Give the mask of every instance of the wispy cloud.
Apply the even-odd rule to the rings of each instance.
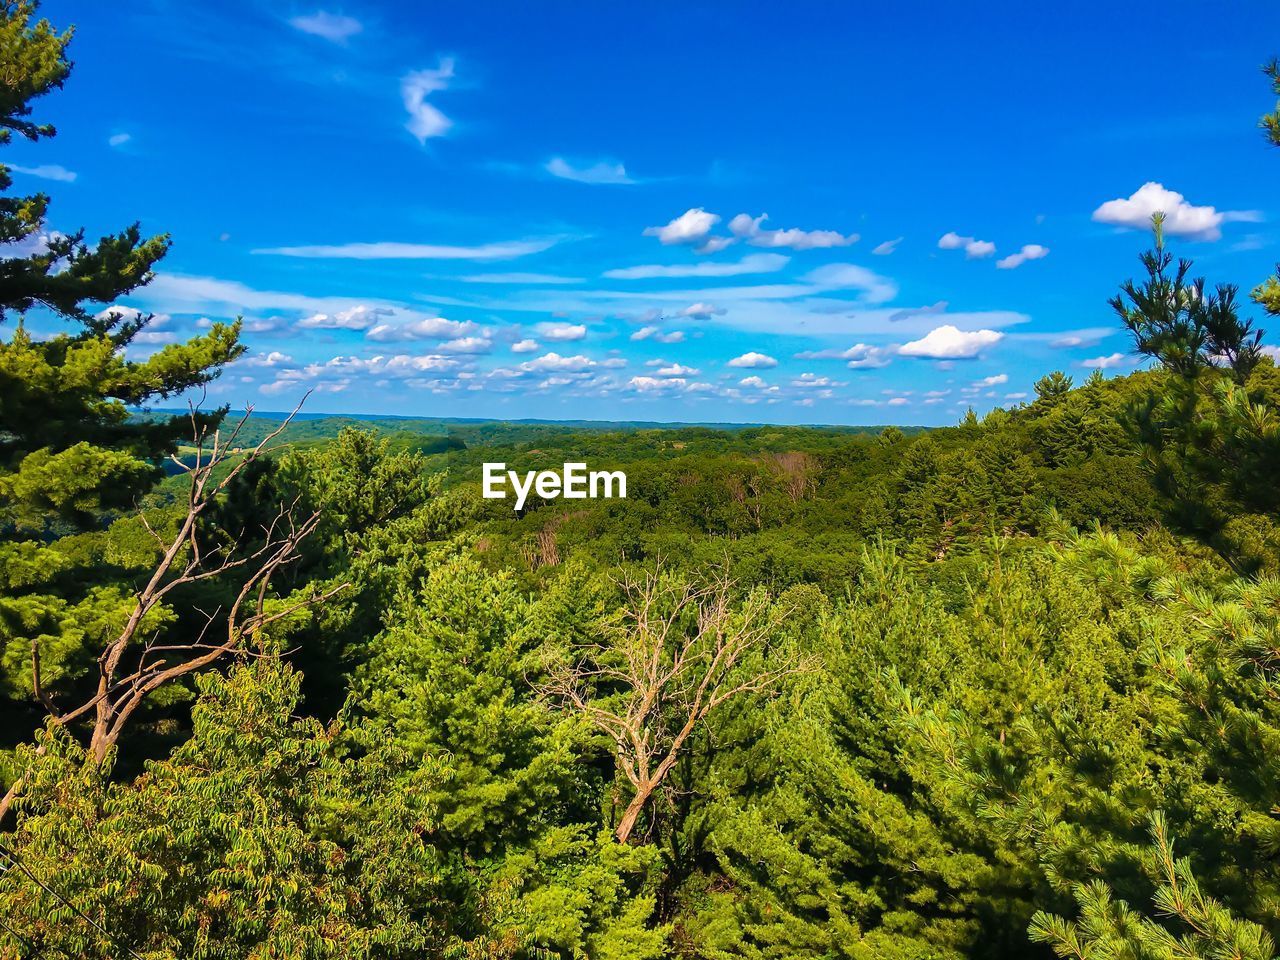
[[[118,132],[109,136],[107,142],[110,147],[117,148],[126,145],[132,140],[131,134],[124,132]]]
[[[898,285],[892,280],[880,275],[869,269],[858,265],[845,263],[836,263],[822,266],[808,273],[804,278],[824,289],[854,289],[862,292],[862,297],[867,303],[878,304],[894,299],[898,293]]]
[[[508,273],[480,274],[458,277],[457,279],[467,283],[517,285],[560,285],[575,284],[583,282],[584,278],[525,272],[510,272]]]
[[[495,242],[470,246],[427,244],[399,242],[360,242],[332,245],[305,245],[255,249],[251,253],[302,258],[370,260],[394,259],[493,260],[513,259],[545,251],[560,241],[561,237],[546,237],[512,241]]]
[[[77,178],[77,173],[57,164],[48,164],[29,167],[14,164],[10,164],[9,169],[17,173],[44,179],[65,182],[74,182]]]
[[[632,185],[638,182],[628,175],[623,164],[601,161],[589,166],[576,166],[558,155],[549,160],[544,166],[546,172],[558,178],[591,185]]]
[[[304,33],[322,38],[333,43],[344,44],[353,36],[357,35],[364,29],[360,21],[350,16],[321,11],[312,14],[295,16],[288,21],[291,26]]]
[[[903,240],[903,237],[899,237],[892,240],[882,242],[874,247],[871,251],[873,255],[884,256],[892,254]]]
[[[426,99],[431,95],[448,89],[449,83],[454,77],[455,64],[453,58],[442,58],[437,69],[412,71],[401,79],[401,92],[404,105],[409,115],[406,127],[422,144],[431,138],[442,136],[452,127],[452,121]]]
[[[780,254],[750,254],[735,262],[724,263],[709,261],[691,264],[661,265],[652,264],[606,270],[602,276],[612,279],[639,279],[705,277],[720,277],[775,272],[784,268],[791,261],[788,256]]]

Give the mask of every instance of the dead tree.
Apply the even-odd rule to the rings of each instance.
[[[60,706],[42,685],[39,642],[33,639],[31,649],[33,694],[58,727],[89,726],[87,752],[91,762],[101,764],[118,741],[129,720],[153,691],[239,651],[254,654],[263,629],[300,609],[328,600],[348,584],[278,604],[269,603],[273,576],[298,558],[300,545],[315,529],[321,514],[295,515],[298,503],[283,504],[259,531],[242,531],[240,537],[213,537],[200,521],[240,474],[262,457],[290,423],[298,409],[255,446],[246,451],[238,444],[252,410],[248,409],[225,437],[217,429],[210,434],[193,407],[191,416],[195,451],[193,463],[171,457],[187,476],[186,506],[172,533],[160,533],[141,510],[141,521],[157,545],[158,561],[135,596],[130,612],[118,633],[106,643],[97,660],[98,678],[94,694],[76,706]],[[157,636],[145,638],[147,619],[180,587],[215,578],[234,578],[238,585],[226,608],[202,613],[203,623],[186,642],[161,642]],[[24,785],[20,776],[0,801],[0,825]],[[241,549],[241,539],[251,544]]]
[[[627,600],[621,621],[606,629],[600,641],[575,645],[566,658],[551,666],[541,694],[583,717],[612,741],[618,765],[635,791],[614,832],[618,840],[627,843],[642,812],[686,748],[690,737],[714,710],[736,696],[774,693],[786,677],[811,669],[813,662],[768,649],[786,613],[761,593],[753,593],[738,605],[732,599],[732,582],[722,575],[703,587],[675,580],[656,569],[640,579],[626,578],[619,581]]]

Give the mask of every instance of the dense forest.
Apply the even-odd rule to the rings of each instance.
[[[0,603],[0,958],[478,958],[958,960],[962,958],[1275,958],[1280,919],[1280,371],[1249,313],[1280,315],[1280,277],[1263,280],[1247,303],[1232,284],[1208,285],[1166,245],[1161,222],[1109,307],[1148,365],[1126,377],[1045,375],[1030,402],[934,430],[290,418],[179,406],[252,345],[236,322],[134,359],[127,350],[151,318],[103,308],[149,281],[169,242],[133,226],[91,243],[79,232],[28,245],[45,224],[49,197],[16,195],[0,173]],[[0,141],[53,137],[35,112],[68,78],[67,33],[41,20],[33,0],[0,2]],[[540,470],[572,459],[628,473],[627,499],[502,501],[479,496],[481,463],[498,460]],[[25,324],[37,312],[58,318],[64,332],[40,339]],[[1263,117],[1260,150],[1280,146],[1280,109]],[[1264,72],[1280,96],[1280,65]]]

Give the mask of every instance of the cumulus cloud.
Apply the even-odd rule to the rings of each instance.
[[[379,324],[369,329],[366,335],[367,339],[379,342],[395,342],[419,340],[453,340],[473,334],[477,330],[477,326],[469,321],[453,321],[440,317],[428,317],[401,324]]]
[[[1221,226],[1224,222],[1235,221],[1253,222],[1262,218],[1257,211],[1218,211],[1212,206],[1196,206],[1188,202],[1182,194],[1165,188],[1161,183],[1148,181],[1127,199],[1113,199],[1102,204],[1093,212],[1092,219],[1097,222],[1137,229],[1150,229],[1152,215],[1158,211],[1164,214],[1164,229],[1167,234],[1187,237],[1196,240],[1216,241],[1221,237]]]
[[[336,44],[344,44],[353,36],[361,32],[363,28],[362,24],[353,17],[321,11],[312,14],[296,16],[288,21],[291,26],[304,33],[322,38]]]
[[[78,178],[76,173],[60,165],[54,164],[45,164],[32,167],[11,164],[7,167],[14,172],[43,179],[64,182],[73,182]]]
[[[885,367],[890,364],[894,352],[892,348],[873,346],[860,343],[844,352],[843,356],[847,361],[846,366],[850,369],[876,369]]]
[[[1002,340],[1005,334],[992,330],[962,331],[953,325],[947,324],[935,328],[922,338],[902,345],[898,350],[901,355],[913,357],[937,359],[967,359],[975,357],[982,350]]]
[[[585,184],[598,185],[631,185],[637,182],[628,175],[622,163],[599,162],[590,166],[575,166],[561,157],[554,157],[545,164],[544,170],[555,177]]]
[[[785,267],[790,260],[788,256],[780,254],[752,254],[743,257],[739,261],[727,263],[708,262],[676,265],[642,265],[605,271],[603,276],[613,279],[636,279],[733,276],[749,274],[775,272]]]
[[[835,263],[822,266],[808,273],[805,279],[822,287],[861,290],[863,299],[867,302],[875,304],[887,302],[897,296],[898,288],[895,282],[859,265],[844,263]]]
[[[308,387],[333,392],[344,389],[358,377],[407,380],[421,377],[425,372],[437,377],[454,377],[459,367],[459,360],[439,355],[414,355],[401,354],[390,356],[379,355],[369,358],[350,356],[338,356],[323,362],[311,363],[301,367],[283,366],[276,370],[276,380],[260,388],[265,393],[279,393],[291,388]]]
[[[654,376],[666,378],[696,376],[700,372],[698,369],[682,365],[678,363],[666,364],[660,361],[656,364],[650,361],[650,365],[658,366],[653,372]]]
[[[686,387],[687,381],[683,378],[664,378],[653,376],[634,376],[627,382],[630,388],[643,392],[674,391]]]
[[[629,337],[633,341],[642,341],[651,339],[657,342],[667,344],[684,342],[685,338],[685,333],[679,330],[666,332],[656,325],[648,325],[637,330]]]
[[[586,336],[587,330],[586,325],[553,322],[537,323],[536,330],[542,339],[554,342],[565,342],[582,340]]]
[[[359,305],[354,307],[331,314],[322,312],[318,312],[298,321],[297,326],[304,329],[339,329],[364,330],[374,325],[378,318],[394,315],[394,309]]]
[[[708,212],[702,208],[691,208],[665,225],[645,228],[642,235],[655,237],[664,245],[685,245],[694,246],[696,253],[716,253],[733,241],[729,238],[718,238],[709,236],[711,230],[721,219],[718,215]]]
[[[517,369],[525,373],[560,371],[578,372],[587,370],[595,366],[596,362],[583,355],[570,356],[566,357],[554,352],[549,352],[542,356],[520,364]]]
[[[1007,374],[999,374],[983,378],[974,382],[975,387],[989,387],[1007,383],[1009,378]]]
[[[810,372],[806,372],[795,378],[791,382],[792,386],[805,389],[824,389],[843,385],[825,376],[820,376]]]
[[[411,71],[401,79],[401,93],[404,106],[409,115],[406,127],[423,145],[430,138],[442,136],[452,127],[452,121],[426,99],[432,94],[446,90],[454,76],[454,59],[444,57],[436,69]]]
[[[735,216],[729,223],[729,229],[734,236],[754,246],[767,247],[783,247],[801,250],[849,246],[859,240],[859,234],[843,235],[834,230],[769,229],[762,226],[768,218],[767,213],[754,218],[745,213]]]
[[[243,366],[271,368],[294,364],[293,357],[280,351],[270,351],[265,354],[251,354],[241,362]]]
[[[892,254],[904,238],[900,237],[882,242],[874,247],[871,251],[873,255],[883,256]]]
[[[970,236],[961,236],[954,232],[948,232],[939,239],[938,244],[939,249],[964,249],[967,258],[982,258],[992,255],[997,248],[993,242],[979,240]]]
[[[1013,269],[1030,260],[1040,259],[1048,255],[1050,249],[1038,244],[1029,244],[1023,246],[1019,252],[1007,256],[997,261],[996,266],[1000,269]]]
[[[466,354],[470,355],[491,353],[493,343],[491,339],[484,337],[464,337],[442,343],[438,348],[441,353],[450,354]]]
[[[732,359],[728,362],[728,366],[738,368],[762,369],[775,367],[779,364],[775,358],[759,352],[748,352]]]
[[[537,340],[530,339],[523,339],[511,345],[511,351],[515,353],[526,353],[535,352],[541,347]]]
[[[1128,363],[1129,359],[1125,354],[1117,352],[1109,355],[1087,359],[1081,362],[1082,367],[1095,369],[1109,369],[1124,365]]]

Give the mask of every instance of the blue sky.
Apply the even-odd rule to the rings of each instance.
[[[1280,51],[1280,5],[1264,0],[1059,5],[902,3],[454,4],[45,0],[44,15],[77,26],[72,79],[41,106],[60,136],[6,150],[19,189],[45,189],[54,199],[48,230],[112,231],[136,218],[175,241],[156,282],[124,303],[162,315],[139,354],[221,318],[244,315],[249,352],[209,392],[214,400],[284,410],[312,387],[308,410],[412,415],[849,423],[952,423],[968,408],[1016,404],[1046,371],[1126,373],[1135,363],[1105,301],[1136,268],[1147,214],[1165,208],[1174,247],[1211,280],[1254,286],[1280,258],[1280,151],[1263,145],[1256,118],[1275,105],[1258,67]]]

